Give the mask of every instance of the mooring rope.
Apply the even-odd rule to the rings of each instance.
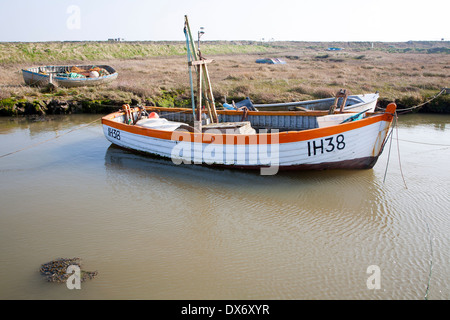
[[[402,139],[398,139],[397,137],[397,140],[406,142],[420,144],[424,145],[437,146],[446,147],[450,147],[450,145],[442,144],[438,144],[423,142],[408,140]]]
[[[398,125],[396,126],[397,144],[397,149],[399,164],[399,166],[402,178],[406,189],[408,189],[404,176],[403,172],[402,167],[400,156],[399,142],[398,133]],[[396,113],[395,116],[397,118],[397,115]],[[398,119],[396,121],[397,123]]]
[[[64,133],[48,139],[29,146],[23,148],[18,150],[1,155],[0,154],[0,158],[1,158],[20,152],[37,146],[56,139],[75,131],[81,129],[90,125],[100,120],[103,116],[87,124],[85,124],[77,128],[75,128]]]
[[[406,189],[408,189],[403,175],[400,158],[399,144],[398,131],[397,124],[398,118],[396,113],[395,115],[395,120],[392,128],[386,139],[384,146],[390,138],[390,143],[387,162],[383,182],[384,183],[386,178],[390,157],[393,135],[394,127],[396,130],[397,136],[396,141],[397,139],[397,148],[399,157],[399,161],[400,169],[403,181]],[[433,249],[432,236],[430,228],[426,218],[424,218],[430,240],[430,267],[426,289],[424,299],[428,301],[428,296],[429,292],[431,279],[432,275],[433,261]],[[415,141],[408,141],[413,142]]]
[[[0,158],[1,158],[32,148],[40,145],[45,143],[59,138],[70,133],[78,130],[88,126],[100,120],[103,116],[102,117],[95,119],[95,120],[81,126],[68,131],[64,133],[48,139],[29,146],[23,148],[18,150],[1,155],[0,154]],[[162,118],[167,117],[165,116],[170,116],[186,112],[186,110],[183,110],[178,112],[172,113],[165,115],[159,116]],[[153,108],[151,107],[147,109],[151,110]],[[147,111],[146,108],[142,108],[146,111]]]
[[[383,150],[388,140],[390,139],[390,140],[387,163],[386,164],[385,175],[384,173],[383,183],[385,183],[386,178],[389,164],[391,151],[393,136],[393,131],[396,130],[397,138],[396,137],[397,143],[397,149],[399,164],[401,176],[406,189],[408,189],[404,176],[403,172],[402,167],[400,156],[399,140],[398,135],[398,116],[396,112],[394,114],[394,119],[392,127],[389,133],[386,138],[384,143],[382,147],[382,151]]]
[[[392,142],[393,134],[392,134],[397,123],[397,117],[395,113],[394,118],[394,122],[392,127],[382,147],[383,150],[384,148],[384,147],[389,139],[390,137],[390,142],[389,147],[388,156],[383,182],[384,184],[386,179],[390,157]]]
[[[397,113],[400,112],[405,113],[421,107],[425,105],[438,97],[445,92],[446,92],[446,88],[442,88],[440,92],[425,102],[416,106],[411,107],[403,109],[396,109]],[[382,111],[384,111],[387,109],[385,108],[379,108],[381,107],[377,108]]]
[[[170,116],[175,115],[182,113],[191,113],[187,110],[181,110],[183,111],[175,112],[171,112],[164,115],[158,114],[159,117],[162,118]],[[151,111],[152,106],[151,108],[150,106],[149,111]]]
[[[397,139],[397,147],[399,159],[399,164],[402,177],[406,189],[408,189],[406,184],[402,170],[399,147],[398,128],[397,124],[398,118],[396,112],[395,114],[393,126],[388,135],[386,139],[386,144],[390,137],[390,143],[387,162],[383,182],[384,183],[386,178],[390,157],[393,135],[394,127],[397,135],[396,141]],[[426,218],[424,218],[430,240],[430,267],[424,300],[428,300],[428,296],[429,292],[431,279],[432,275],[433,261],[433,249],[432,236],[430,228]],[[409,142],[415,142],[411,141]]]
[[[426,219],[425,220],[425,221],[428,233],[430,240],[430,268],[429,272],[427,285],[425,294],[424,299],[427,300],[428,300],[428,296],[429,292],[431,277],[432,277],[433,259],[433,248],[431,231],[430,230],[429,225]]]

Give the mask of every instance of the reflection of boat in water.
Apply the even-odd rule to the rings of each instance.
[[[150,162],[152,166],[167,166],[172,165],[170,160],[157,157],[147,156],[142,155],[138,153],[131,152],[130,150],[119,147],[113,144],[108,147],[105,157],[105,164],[110,167],[113,166],[121,168],[129,168],[133,169],[138,168],[142,168]]]
[[[108,178],[115,184],[129,187],[133,189],[140,189],[136,184],[136,177],[142,177],[155,179],[159,181],[168,179],[176,184],[204,186],[212,186],[216,185],[227,186],[235,190],[239,188],[246,189],[259,189],[272,188],[273,186],[290,188],[294,185],[300,188],[306,181],[324,183],[324,181],[333,181],[344,186],[346,181],[353,181],[357,184],[362,181],[373,179],[374,175],[372,170],[366,171],[342,171],[338,170],[332,171],[280,172],[276,175],[270,176],[262,176],[256,171],[235,170],[224,167],[214,167],[202,165],[174,165],[172,160],[139,153],[111,144],[105,152],[105,166]],[[270,186],[265,185],[270,181]],[[299,186],[299,181],[303,182]]]
[[[132,194],[150,192],[151,187],[157,190],[162,184],[169,189],[162,189],[170,193],[175,191],[190,194],[193,187],[197,190],[219,190],[231,198],[237,193],[241,195],[246,194],[250,198],[255,199],[259,197],[269,198],[274,195],[274,186],[280,192],[279,197],[285,197],[294,196],[309,202],[313,198],[320,202],[319,194],[332,194],[328,198],[328,204],[322,204],[327,208],[331,202],[337,205],[344,205],[346,209],[359,207],[364,203],[370,206],[378,206],[380,202],[380,193],[383,189],[375,174],[374,170],[355,171],[344,171],[340,170],[326,171],[280,172],[276,175],[268,176],[262,176],[256,171],[234,170],[221,167],[182,165],[174,165],[171,160],[138,153],[111,144],[107,149],[104,156],[105,168],[108,182],[117,192],[121,192],[125,189]],[[335,192],[344,189],[350,191],[343,195]],[[165,195],[158,190],[157,194]],[[376,209],[371,212],[378,212]]]
[[[137,153],[127,149],[111,144],[106,151],[105,156],[105,166],[110,177],[120,175],[120,184],[122,185],[128,181],[122,174],[127,171],[127,175],[133,172],[146,177],[157,177],[157,179],[175,179],[176,181],[190,185],[194,184],[203,185],[207,182],[225,185],[229,184],[235,187],[245,184],[258,185],[262,183],[260,175],[253,171],[241,171],[222,168],[205,166],[179,165],[174,165],[172,160],[146,154]],[[130,187],[135,187],[136,180],[134,179],[129,181]],[[280,176],[273,176],[278,179],[274,182],[279,181]],[[226,174],[218,174],[216,173],[226,172]]]

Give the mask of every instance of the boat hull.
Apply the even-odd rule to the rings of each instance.
[[[155,130],[126,124],[116,120],[121,117],[120,113],[105,116],[102,120],[105,137],[112,143],[124,148],[172,159],[175,164],[185,163],[190,164],[203,164],[241,169],[273,168],[277,170],[312,170],[335,169],[368,169],[373,167],[382,151],[393,117],[391,113],[377,114],[361,120],[324,128],[318,128],[300,131],[292,131],[278,132],[272,129],[269,134],[260,129],[258,134],[226,134],[212,130],[201,133],[194,133],[183,130],[177,131],[169,131]]]
[[[301,164],[286,166],[280,166],[279,169],[281,171],[305,171],[336,170],[359,170],[372,169],[378,160],[378,156],[376,157],[368,157],[356,159],[346,160],[341,161],[337,162],[327,162],[315,164]],[[236,169],[249,170],[259,170],[262,168],[259,166],[235,166]],[[218,167],[229,167],[225,165],[215,165]]]
[[[52,82],[57,85],[63,87],[97,86],[111,82],[118,78],[118,74],[113,67],[101,65],[103,66],[97,66],[103,68],[109,72],[109,74],[95,78],[69,78],[57,76],[57,73],[62,72],[67,72],[72,66],[56,66],[36,67],[22,70],[23,78],[26,84],[32,86],[45,86],[49,84],[50,80],[50,74],[52,74]],[[74,66],[81,68],[88,68],[94,66]],[[40,72],[46,72],[44,74]]]

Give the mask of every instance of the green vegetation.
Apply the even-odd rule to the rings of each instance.
[[[420,112],[431,113],[446,113],[446,114],[450,113],[450,96],[449,94],[445,94],[438,97],[434,100],[425,105],[421,108]],[[431,97],[428,97],[427,101]]]
[[[352,95],[380,91],[380,106],[395,101],[399,108],[408,108],[424,103],[445,87],[450,87],[450,41],[400,43],[342,42],[326,43],[300,42],[209,41],[201,44],[202,55],[215,61],[208,66],[216,104],[220,107],[221,103],[241,100],[250,97],[254,103],[272,103],[315,99],[331,97],[341,88],[347,89]],[[125,103],[130,104],[154,105],[166,107],[191,107],[191,97],[185,47],[185,42],[62,42],[40,43],[0,43],[0,115],[11,115],[51,113],[105,113],[115,110]],[[109,84],[96,87],[60,88],[51,89],[25,86],[20,69],[38,65],[61,65],[65,64],[105,64],[113,66],[119,73],[118,79]],[[420,112],[450,113],[449,95],[443,95],[421,108]],[[271,65],[254,63],[257,58],[279,57],[287,61],[286,65]],[[340,51],[327,51],[328,47],[340,47]]]
[[[152,101],[154,105],[162,107],[168,107],[187,108],[191,106],[191,98],[186,95],[187,91],[182,89],[170,90],[166,90],[162,89],[160,94],[155,97]]]
[[[177,56],[186,54],[185,42],[153,42],[149,41],[147,42],[62,42],[40,43],[0,43],[0,63],[45,63],[69,61],[83,61],[100,60],[123,59],[135,59],[151,57],[170,56]],[[247,42],[241,43],[237,42],[227,43],[217,42],[219,43],[207,42],[202,44],[202,52],[209,55],[214,54],[259,53],[269,52],[274,49],[270,46],[263,46],[259,45],[255,42]]]
[[[0,115],[3,116],[15,115],[16,114],[15,110],[15,106],[18,102],[14,99],[10,98],[6,98],[1,100],[0,101]]]

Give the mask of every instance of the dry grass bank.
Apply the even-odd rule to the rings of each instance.
[[[209,67],[215,98],[219,104],[224,102],[225,96],[228,101],[242,99],[248,96],[257,103],[294,101],[330,97],[341,88],[347,89],[353,94],[369,93],[379,91],[381,101],[395,101],[401,105],[410,106],[424,101],[444,87],[450,87],[450,57],[448,53],[449,43],[444,41],[445,47],[438,43],[388,45],[377,43],[373,49],[369,44],[337,44],[345,49],[338,51],[327,51],[328,44],[312,43],[281,43],[270,46],[259,46],[253,45],[241,54],[238,49],[242,50],[245,46],[235,47],[231,44],[216,47],[212,45],[204,47],[206,57],[216,60]],[[0,99],[12,99],[25,101],[60,99],[80,101],[87,100],[125,102],[135,102],[168,106],[190,105],[189,79],[185,55],[178,54],[158,55],[146,57],[139,55],[128,58],[118,58],[79,60],[71,60],[85,64],[110,64],[120,73],[118,79],[109,85],[93,88],[60,89],[56,92],[47,93],[41,89],[25,86],[20,72],[21,68],[30,67],[30,62],[11,62],[0,64]],[[287,61],[286,65],[271,65],[254,63],[260,57],[278,57]],[[450,111],[448,95],[443,97],[443,102]]]

